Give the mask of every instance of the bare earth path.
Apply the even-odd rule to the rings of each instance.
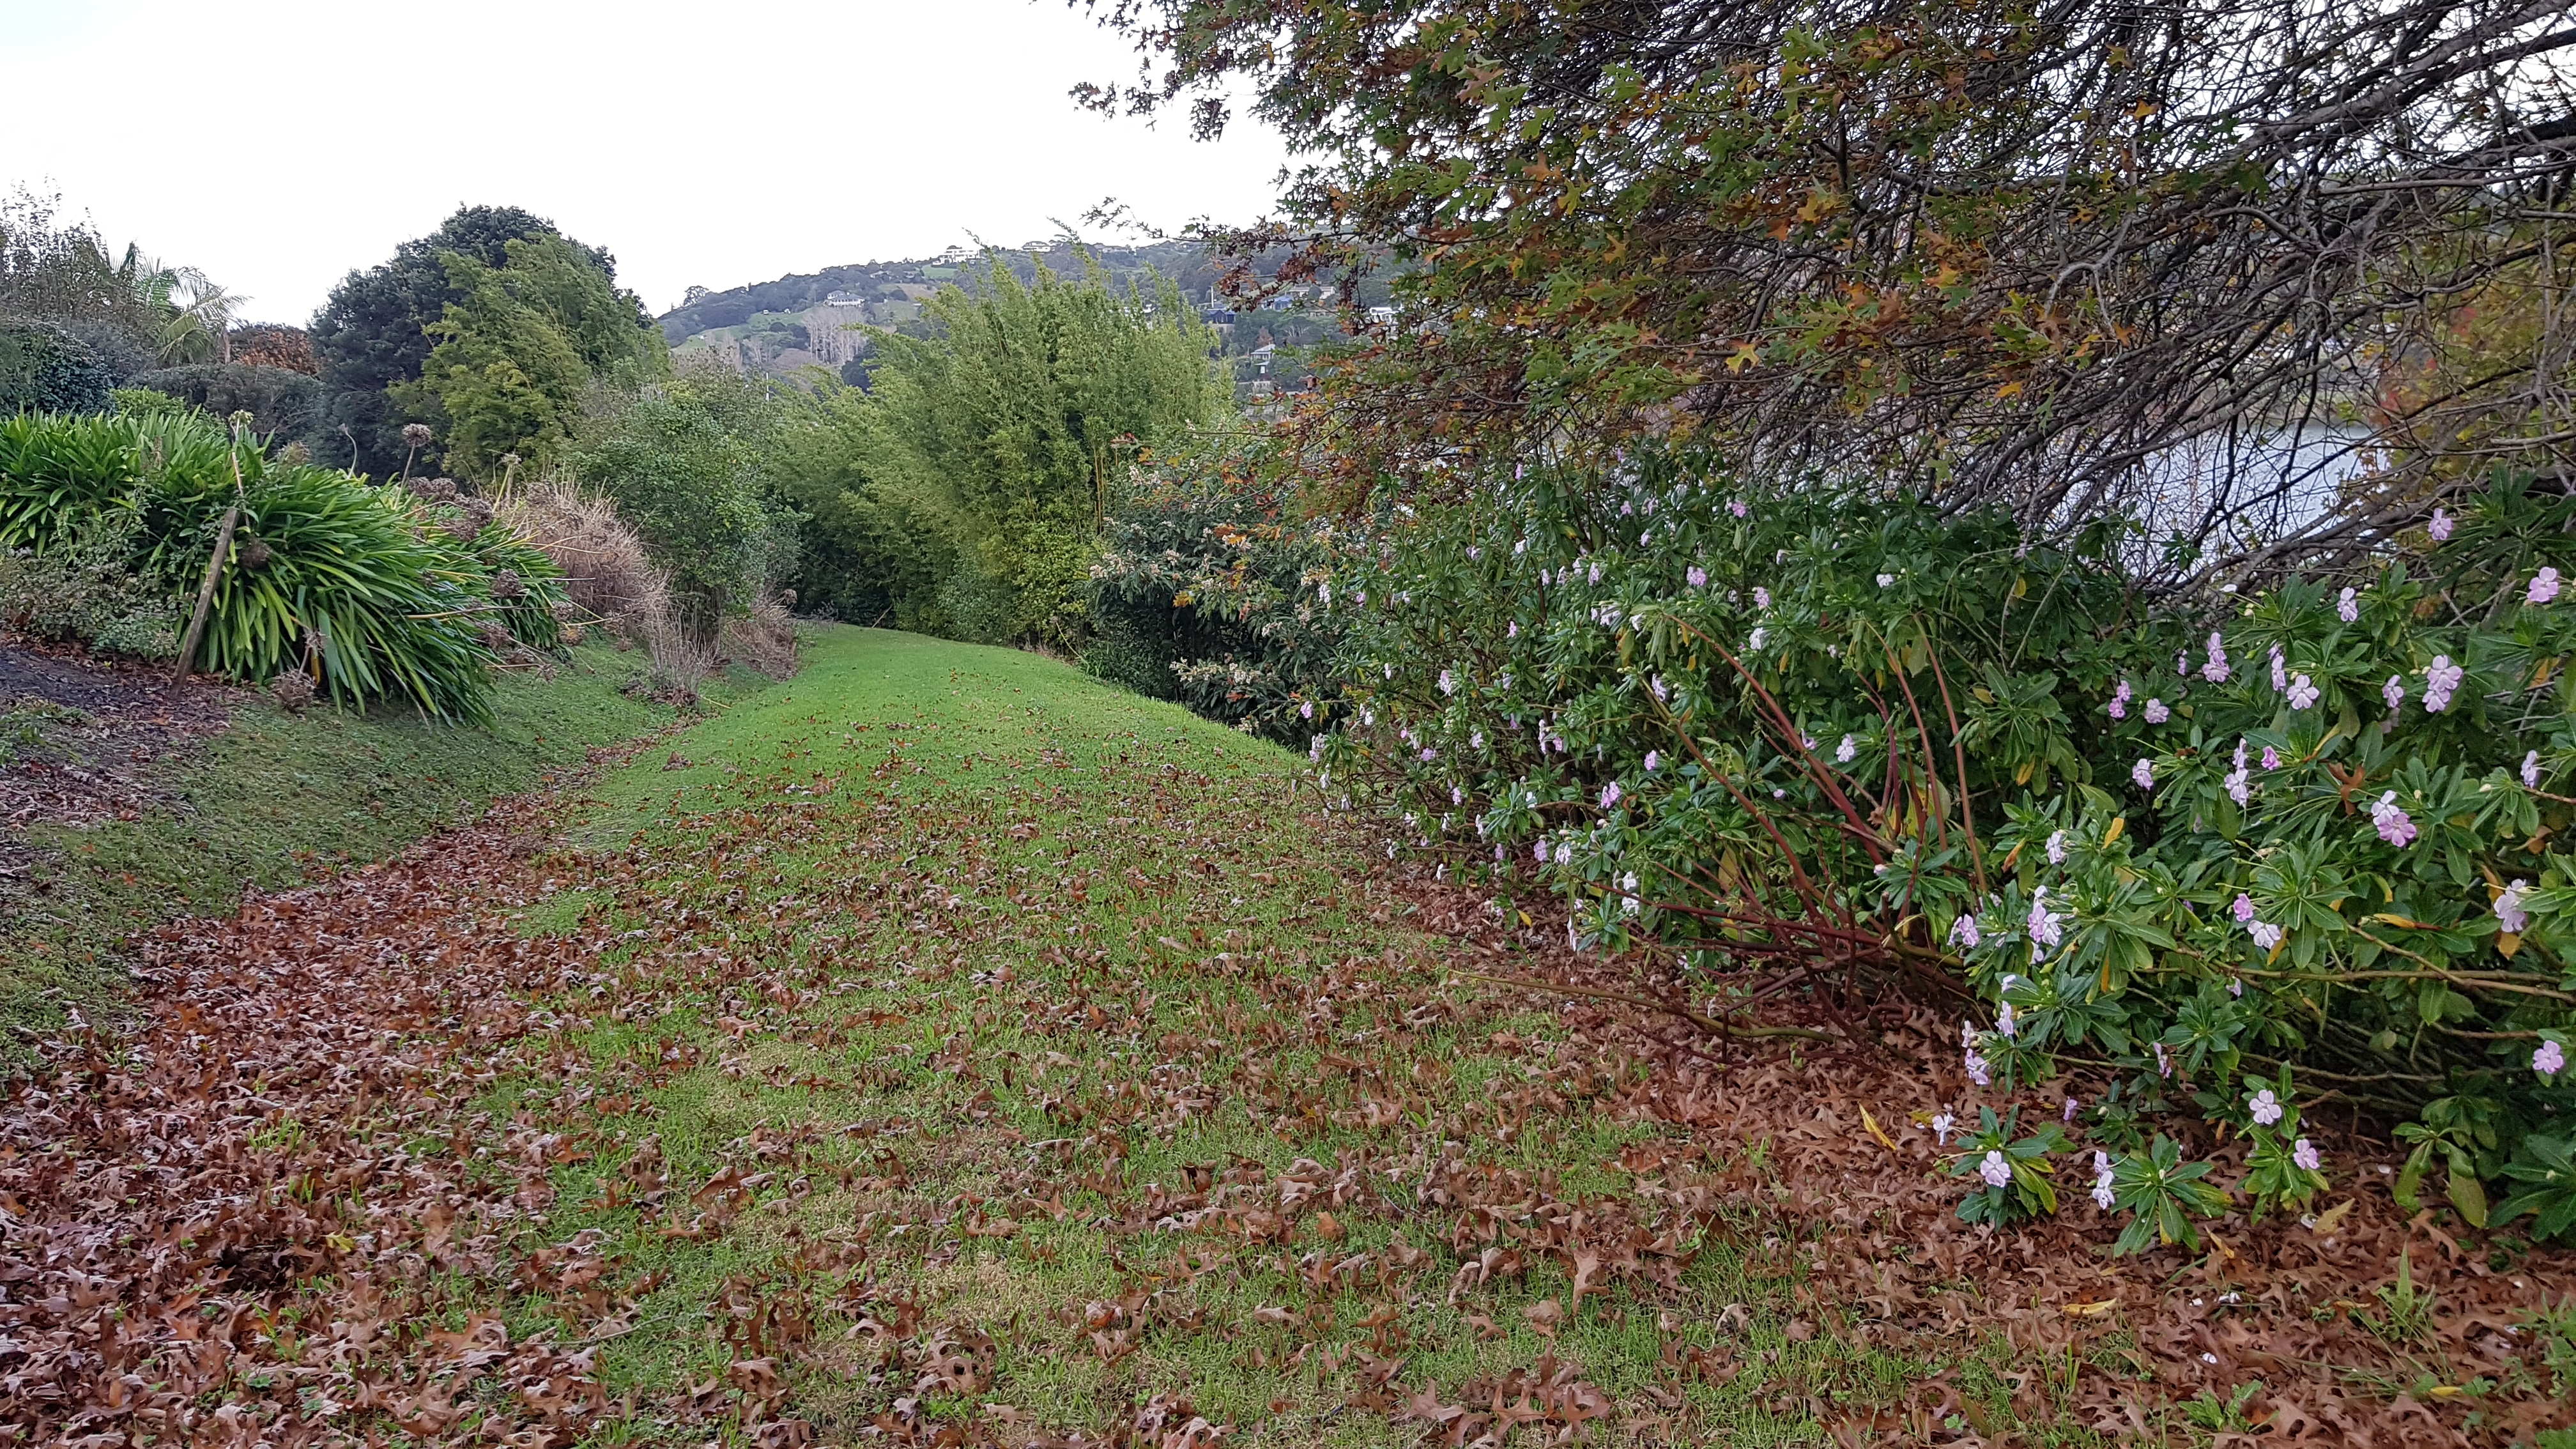
[[[1595,969],[1499,923],[1480,896],[1414,877],[1317,824],[1278,752],[1023,655],[836,629],[803,676],[602,774],[584,795],[522,799],[391,864],[164,934],[138,1035],[68,1044],[0,1109],[0,1443],[984,1444],[2099,1443],[2126,1437],[2372,1444],[2519,1443],[2567,1422],[2576,1348],[2533,1315],[2571,1295],[2569,1266],[2398,1212],[2353,1143],[2336,1146],[2362,1183],[2314,1224],[2222,1222],[2206,1256],[2101,1257],[2114,1230],[2084,1201],[2031,1233],[1990,1235],[1957,1223],[1925,1118],[1968,1099],[1943,1046],[1956,1024],[1886,1017],[1860,1045],[1713,1044],[1621,1006],[1479,984],[1454,971],[1576,982]]]

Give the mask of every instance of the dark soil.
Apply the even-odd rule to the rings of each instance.
[[[34,824],[89,826],[112,820],[136,820],[147,807],[186,808],[149,782],[165,774],[152,767],[188,752],[221,728],[246,692],[200,678],[173,688],[167,666],[96,660],[13,636],[0,636],[0,879],[22,874],[35,855],[24,834]]]

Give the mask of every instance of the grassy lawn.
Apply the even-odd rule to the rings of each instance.
[[[1926,1120],[1952,1093],[1945,1021],[1890,1031],[1885,1053],[1773,1040],[1727,1054],[1561,993],[1475,981],[1565,966],[1322,820],[1283,752],[1032,655],[836,626],[814,640],[799,678],[749,691],[596,777],[516,800],[386,867],[175,930],[135,1033],[0,1106],[0,1194],[26,1242],[91,1245],[11,1264],[10,1372],[58,1396],[0,1400],[0,1431],[185,1443],[262,1424],[270,1441],[1083,1446],[1914,1443],[2190,1443],[2330,1417],[2383,1441],[2564,1447],[2576,1324],[2576,1282],[2563,1256],[2451,1236],[2364,1184],[2308,1222],[2215,1225],[2206,1251],[2104,1257],[2115,1226],[2085,1203],[1999,1235],[1959,1223]]]
[[[34,877],[0,898],[0,1047],[4,1056],[33,1033],[58,1027],[71,1011],[113,1010],[127,967],[126,937],[177,914],[227,910],[247,885],[282,889],[341,862],[380,858],[450,822],[473,816],[497,796],[538,786],[585,759],[588,749],[630,737],[672,719],[672,710],[620,694],[619,687],[645,667],[642,656],[589,645],[550,681],[526,673],[503,678],[495,700],[496,723],[490,730],[435,726],[397,709],[352,716],[321,707],[296,716],[263,701],[239,708],[230,727],[169,771],[166,787],[184,806],[90,828],[38,825],[25,836],[42,853]]]
[[[1849,1404],[1892,1403],[1938,1366],[1964,1367],[1963,1389],[2009,1400],[1983,1361],[1951,1366],[1869,1346],[1799,1299],[1796,1231],[1751,1193],[1714,1194],[1706,1183],[1766,1181],[1761,1144],[1710,1149],[1605,1108],[1624,1083],[1546,1012],[1479,1006],[1441,975],[1441,943],[1407,929],[1401,901],[1316,831],[1285,753],[1030,655],[843,628],[814,648],[806,672],[609,776],[580,831],[591,852],[515,929],[598,941],[601,986],[548,1069],[503,1077],[478,1105],[494,1120],[582,1136],[589,1160],[555,1169],[547,1239],[585,1242],[610,1279],[649,1286],[605,1331],[601,1377],[638,1410],[605,1437],[704,1437],[667,1407],[687,1400],[734,1420],[798,1414],[836,1443],[868,1427],[918,1437],[943,1422],[1101,1432],[1156,1416],[1223,1423],[1242,1444],[1392,1444],[1519,1415],[1548,1436],[1625,1405],[1595,1436],[1759,1444],[1811,1440]],[[524,1334],[588,1319],[573,1294],[534,1292],[492,1302]]]

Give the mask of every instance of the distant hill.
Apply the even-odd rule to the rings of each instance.
[[[872,300],[897,299],[905,286],[932,286],[955,279],[978,254],[960,247],[940,257],[843,265],[716,292],[692,290],[688,301],[657,319],[674,345],[709,330],[742,327],[764,314],[798,313],[823,304],[835,291]],[[1207,304],[1212,286],[1225,271],[1195,243],[1172,242],[1137,247],[1087,246],[1107,272],[1122,281],[1150,270],[1173,280],[1194,303]],[[1058,241],[1038,254],[1053,272],[1078,276],[1084,264],[1070,246]],[[1024,249],[1001,253],[1011,269],[1025,281],[1034,274],[1029,252]]]

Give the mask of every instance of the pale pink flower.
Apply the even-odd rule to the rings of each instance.
[[[2536,789],[2539,783],[2540,773],[2539,765],[2540,759],[2539,751],[2535,750],[2528,751],[2520,767],[2520,778],[2527,789]]]
[[[2268,952],[2278,945],[2284,935],[2281,926],[2256,920],[2247,925],[2249,935],[2259,949]]]
[[[1967,1075],[1974,1084],[1980,1087],[1988,1086],[1991,1082],[1989,1062],[1972,1048],[1965,1051],[1963,1064]]]
[[[1981,931],[1977,918],[1972,914],[1963,914],[1955,920],[1949,939],[1964,950],[1973,951],[1981,945]]]
[[[1612,781],[1604,787],[1599,798],[1603,809],[1613,808],[1619,803],[1623,793],[1618,782]]]
[[[1649,750],[1643,760],[1645,770],[1651,774],[1659,768],[1659,751]]]
[[[2240,764],[2223,778],[2223,784],[2227,794],[2240,807],[2247,805],[2250,798],[2249,771]]]
[[[1838,763],[1849,764],[1855,760],[1858,750],[1854,735],[1845,734],[1836,747],[1835,758]]]
[[[2535,1052],[2532,1061],[2533,1070],[2542,1077],[2553,1078],[2566,1066],[2566,1056],[2561,1043],[2555,1040],[2545,1040]]]
[[[2241,923],[2253,921],[2258,913],[2249,895],[2241,892],[2231,907],[2233,917]]]
[[[2269,660],[2273,690],[2277,692],[2286,690],[2288,686],[2287,666],[2283,652],[2278,644],[2270,647]]]
[[[2174,1074],[2171,1059],[2164,1044],[2159,1041],[2151,1043],[2160,1077],[2169,1078]]]
[[[2322,1170],[2322,1157],[2320,1152],[2309,1139],[2302,1137],[2296,1140],[2293,1153],[2293,1165],[2304,1171],[2317,1172]]]
[[[1952,1113],[1945,1109],[1933,1115],[1930,1124],[1935,1131],[1937,1140],[1945,1146],[1949,1136],[1955,1125],[1955,1119]]]
[[[2553,601],[2560,590],[2560,575],[2554,567],[2544,567],[2537,572],[2527,586],[2526,603],[2533,605],[2544,605]]]
[[[1990,1150],[1980,1163],[1979,1171],[1982,1178],[1992,1186],[2000,1188],[2009,1184],[2012,1179],[2012,1172],[2008,1160],[2000,1150]]]
[[[2140,789],[2151,789],[2154,783],[2152,760],[2142,757],[2134,763],[2131,773],[2132,780]]]
[[[2401,710],[2405,695],[2405,687],[2402,675],[2392,675],[2383,685],[2382,694],[2388,708],[2393,712]]]
[[[2276,747],[2266,745],[2261,758],[2262,767],[2268,771],[2278,770],[2283,763]]]
[[[1746,518],[1749,514],[1749,510],[1746,504],[1740,500],[1730,500],[1727,506],[1729,513],[1736,518]]]
[[[2465,668],[2452,663],[2447,655],[2436,655],[2427,670],[2424,704],[2428,712],[2440,713],[2446,710],[2454,693],[2465,676]]]
[[[2119,682],[2108,708],[2109,717],[2116,719],[2126,718],[2128,700],[2132,697],[2132,687],[2129,681],[2124,678]]]
[[[2091,1195],[2099,1208],[2107,1210],[2113,1207],[2115,1200],[2114,1182],[2115,1176],[2111,1160],[2107,1153],[2097,1149],[2094,1158],[2095,1177]]]
[[[2359,611],[2356,588],[2346,587],[2341,590],[2337,607],[2338,616],[2344,623],[2357,622]]]
[[[1688,585],[1693,588],[1701,588],[1707,584],[1708,578],[1706,570],[1702,567],[1693,564],[1687,571],[1686,577]]]
[[[1423,762],[1428,763],[1437,759],[1438,753],[1436,749],[1431,747],[1424,747],[1420,753],[1420,757]]]
[[[2045,849],[2048,861],[2053,865],[2063,864],[2067,855],[2066,832],[2062,829],[2052,831],[2045,844]]]
[[[2396,802],[2396,794],[2393,790],[2386,793],[2372,808],[2372,819],[2379,835],[2389,843],[2402,848],[2416,838],[2417,829],[2406,812]]]
[[[2222,634],[2213,630],[2206,643],[2206,660],[2201,671],[2204,678],[2212,682],[2225,682],[2230,676],[2230,664],[2224,648]]]
[[[2445,542],[2452,534],[2454,521],[2443,508],[2437,507],[2427,525],[2427,533],[2435,543]]]
[[[1764,647],[1767,637],[1767,628],[1758,627],[1752,631],[1749,641],[1749,648],[1757,652]]]
[[[2073,1123],[2081,1108],[2080,1099],[2069,1097],[2064,1100],[2062,1116],[2062,1122]]]
[[[2502,932],[2519,935],[2528,926],[2528,917],[2523,908],[2523,893],[2527,887],[2525,879],[2517,878],[2495,898],[2492,908]]]
[[[2293,710],[2305,710],[2315,705],[2322,691],[2312,682],[2310,675],[2302,673],[2296,675],[2287,693],[2288,703]]]
[[[2170,708],[2159,698],[2150,698],[2143,708],[2143,717],[2148,724],[2162,724],[2170,718]]]
[[[2272,1090],[2265,1088],[2256,1092],[2249,1100],[2250,1115],[2255,1123],[2267,1126],[2277,1124],[2284,1115],[2284,1108]]]
[[[1999,1011],[1996,1030],[1998,1034],[2007,1038],[2016,1038],[2018,1029],[2017,1016],[2014,1006],[2008,1001],[2002,1004]]]
[[[1757,607],[1766,610],[1771,606],[1772,596],[1766,587],[1757,586],[1753,592]]]
[[[2053,947],[2061,943],[2063,914],[2050,911],[2046,907],[2047,887],[2043,886],[2034,891],[2026,926],[2035,947]]]

